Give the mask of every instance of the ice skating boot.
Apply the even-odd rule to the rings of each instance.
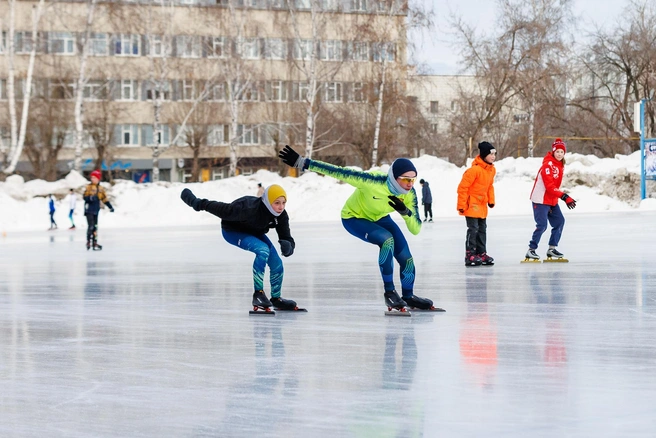
[[[483,263],[482,262],[481,258],[477,255],[470,251],[467,251],[466,254],[465,261],[465,265],[468,266],[479,266]]]
[[[271,311],[272,304],[266,296],[262,290],[254,291],[252,302],[253,310],[248,313],[253,314],[266,314],[275,315],[275,312]]]
[[[479,258],[481,259],[482,263],[482,265],[494,265],[494,259],[486,253],[481,253],[483,254],[479,254]]]
[[[398,294],[395,290],[384,292],[385,302],[388,308],[386,315],[390,315],[411,316],[406,308],[407,304]]]
[[[98,251],[102,250],[102,246],[98,244],[96,240],[94,238],[93,243],[93,249],[94,251]]]
[[[281,311],[296,311],[307,312],[307,310],[297,307],[297,303],[294,301],[289,299],[285,299],[281,297],[272,297],[270,301],[275,309]]]
[[[413,295],[409,297],[403,297],[403,299],[407,304],[411,311],[433,311],[444,312],[445,310],[441,308],[433,307],[433,301],[427,298],[424,298]]]
[[[525,256],[525,259],[520,263],[540,263],[540,258],[537,254],[534,249],[529,248]]]
[[[90,250],[91,246],[91,241],[89,240],[87,240],[86,245],[86,249],[89,250]]]
[[[568,262],[568,260],[564,258],[564,254],[560,252],[554,247],[553,248],[549,248],[546,254],[547,258],[543,261],[546,262]]]

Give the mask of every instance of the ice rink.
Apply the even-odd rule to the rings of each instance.
[[[308,313],[250,316],[252,255],[225,243],[217,227],[113,230],[101,230],[102,252],[84,250],[84,229],[12,234],[0,239],[0,437],[615,437],[654,437],[656,426],[656,213],[570,214],[565,210],[567,221],[559,248],[571,263],[520,265],[534,226],[531,217],[494,217],[488,219],[488,251],[498,262],[494,267],[464,267],[464,219],[440,219],[425,225],[420,236],[408,236],[417,269],[415,294],[429,297],[448,312],[440,314],[414,314],[409,318],[385,316],[376,248],[348,235],[339,222],[291,224],[297,250],[285,263],[284,297],[295,299]],[[544,258],[548,234],[543,237],[538,253]]]

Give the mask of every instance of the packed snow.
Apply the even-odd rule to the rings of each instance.
[[[343,203],[353,191],[353,186],[308,171],[299,178],[282,177],[275,173],[262,170],[255,174],[202,183],[185,184],[164,182],[141,184],[120,180],[113,186],[103,182],[116,213],[111,213],[106,209],[101,211],[100,225],[104,228],[164,226],[176,226],[217,223],[217,217],[195,212],[180,201],[180,192],[187,186],[199,197],[228,202],[242,196],[256,194],[258,181],[265,186],[275,183],[282,185],[288,194],[287,210],[292,221],[338,221]],[[618,155],[611,159],[567,153],[564,182],[561,188],[577,201],[577,208],[567,214],[596,213],[610,211],[656,210],[656,197],[640,201],[640,154],[636,152],[628,156]],[[77,224],[87,227],[83,215],[84,203],[81,197],[88,180],[73,170],[66,178],[53,182],[34,180],[25,182],[21,176],[13,175],[0,184],[0,232],[46,229],[49,225],[48,195],[52,193],[56,200],[55,218],[60,228],[68,228],[69,203],[67,196],[71,187],[76,191],[78,200],[74,215]],[[497,175],[495,181],[496,205],[489,215],[531,215],[529,195],[543,158],[515,158],[509,157],[496,162]],[[412,159],[418,170],[418,177],[429,181],[433,199],[433,212],[436,217],[456,217],[456,190],[465,169],[431,155]],[[418,182],[415,187],[421,199],[421,187]],[[386,172],[388,165],[378,169]]]

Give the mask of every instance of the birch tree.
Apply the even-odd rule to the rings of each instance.
[[[38,4],[32,8],[32,17],[31,48],[25,82],[24,81],[23,101],[20,125],[17,119],[15,87],[15,79],[16,75],[15,66],[15,13],[17,0],[9,0],[9,26],[7,50],[6,58],[8,66],[7,93],[10,117],[10,136],[11,140],[9,151],[8,164],[3,171],[7,176],[14,172],[18,161],[23,151],[28,119],[32,85],[32,79],[38,43],[38,26],[44,5],[44,0],[40,0]]]

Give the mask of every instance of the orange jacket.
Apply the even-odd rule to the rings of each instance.
[[[495,198],[493,184],[496,170],[493,164],[489,164],[478,156],[474,160],[471,167],[466,170],[458,187],[457,211],[464,210],[464,213],[458,213],[466,217],[487,218],[488,204],[495,204]]]

